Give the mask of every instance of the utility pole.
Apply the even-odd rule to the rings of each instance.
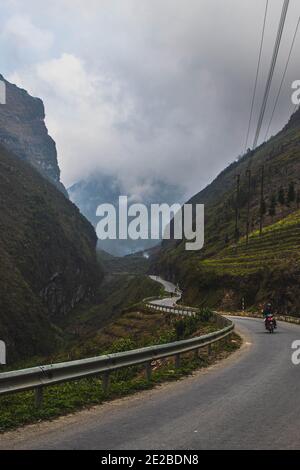
[[[240,192],[240,174],[239,174],[237,175],[236,176],[236,205],[235,224],[235,239],[236,243],[238,242],[239,238],[239,210]]]
[[[263,225],[264,207],[264,165],[262,165],[261,170],[261,189],[260,208],[260,236],[262,236]]]
[[[247,209],[247,213],[246,232],[246,244],[248,248],[249,238],[250,220],[250,206],[251,188],[251,171],[249,168],[246,173],[246,174],[248,178],[248,194]]]

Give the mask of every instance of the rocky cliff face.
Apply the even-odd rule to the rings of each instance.
[[[38,98],[31,97],[27,92],[10,83],[0,74],[0,80],[4,81],[6,85],[6,105],[0,105],[0,142],[9,150],[22,160],[25,160],[33,166],[45,177],[67,196],[67,192],[60,180],[60,171],[57,160],[57,153],[55,143],[48,133],[44,120],[45,114],[43,102]]]

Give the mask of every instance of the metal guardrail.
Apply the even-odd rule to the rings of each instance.
[[[222,329],[212,333],[198,337],[166,344],[157,345],[129,351],[80,360],[36,367],[15,371],[6,372],[0,374],[0,395],[25,391],[35,389],[35,406],[40,406],[42,402],[43,392],[44,387],[61,383],[95,376],[102,375],[102,385],[105,392],[108,391],[110,373],[123,368],[145,364],[147,379],[151,381],[151,362],[160,359],[175,356],[175,366],[180,367],[180,355],[192,351],[196,351],[206,346],[210,348],[212,344],[226,337],[231,334],[234,328],[233,322],[220,316],[215,314],[219,321],[222,325]],[[145,303],[146,308],[150,309],[175,313],[183,315],[191,315],[195,314],[195,309],[191,309],[187,307],[166,307],[149,303]]]
[[[173,306],[175,307],[168,306],[164,306],[159,304],[155,304],[150,302],[144,302],[144,306],[148,309],[150,309],[154,311],[159,311],[163,312],[176,314],[184,316],[193,316],[198,310],[195,308],[184,306]]]

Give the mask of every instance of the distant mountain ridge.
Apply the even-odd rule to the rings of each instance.
[[[49,136],[45,123],[45,112],[43,103],[41,99],[30,96],[28,92],[10,83],[0,73],[0,80],[4,81],[6,85],[6,105],[0,105],[0,141],[5,147],[19,158],[28,162],[34,167],[46,178],[56,186],[68,198],[67,192],[60,180],[60,171],[57,160],[57,153],[55,141]]]
[[[142,195],[140,199],[132,193],[127,194],[118,178],[112,175],[107,175],[97,172],[89,177],[76,183],[68,189],[70,199],[78,206],[85,217],[96,227],[100,219],[96,215],[97,208],[100,204],[107,203],[112,204],[118,211],[119,203],[119,196],[124,195],[128,195],[128,205],[136,202],[145,204],[147,208],[153,203],[159,204],[164,203],[170,204],[179,203],[183,201],[181,190],[174,185],[164,183],[161,181],[156,181],[152,182],[150,194]],[[99,248],[115,256],[125,256],[133,253],[150,249],[158,244],[160,240],[120,240],[99,240]]]

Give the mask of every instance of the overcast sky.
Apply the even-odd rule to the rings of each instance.
[[[127,187],[140,187],[147,178],[161,178],[183,187],[187,196],[196,193],[243,151],[253,89],[265,3],[260,0],[28,0],[0,0],[0,40],[1,72],[9,80],[27,89],[30,93],[43,99],[46,107],[48,130],[56,141],[63,182],[67,186],[98,170],[120,175]],[[277,131],[286,121],[293,108],[291,101],[291,82],[300,78],[298,63],[300,42],[298,37],[282,96],[274,120],[273,132]],[[260,96],[264,86],[273,48],[283,0],[270,0],[262,69],[259,81]],[[300,12],[300,0],[291,0],[279,61],[273,86],[272,99],[279,83],[288,51]],[[255,111],[254,125],[257,120],[259,95]]]

